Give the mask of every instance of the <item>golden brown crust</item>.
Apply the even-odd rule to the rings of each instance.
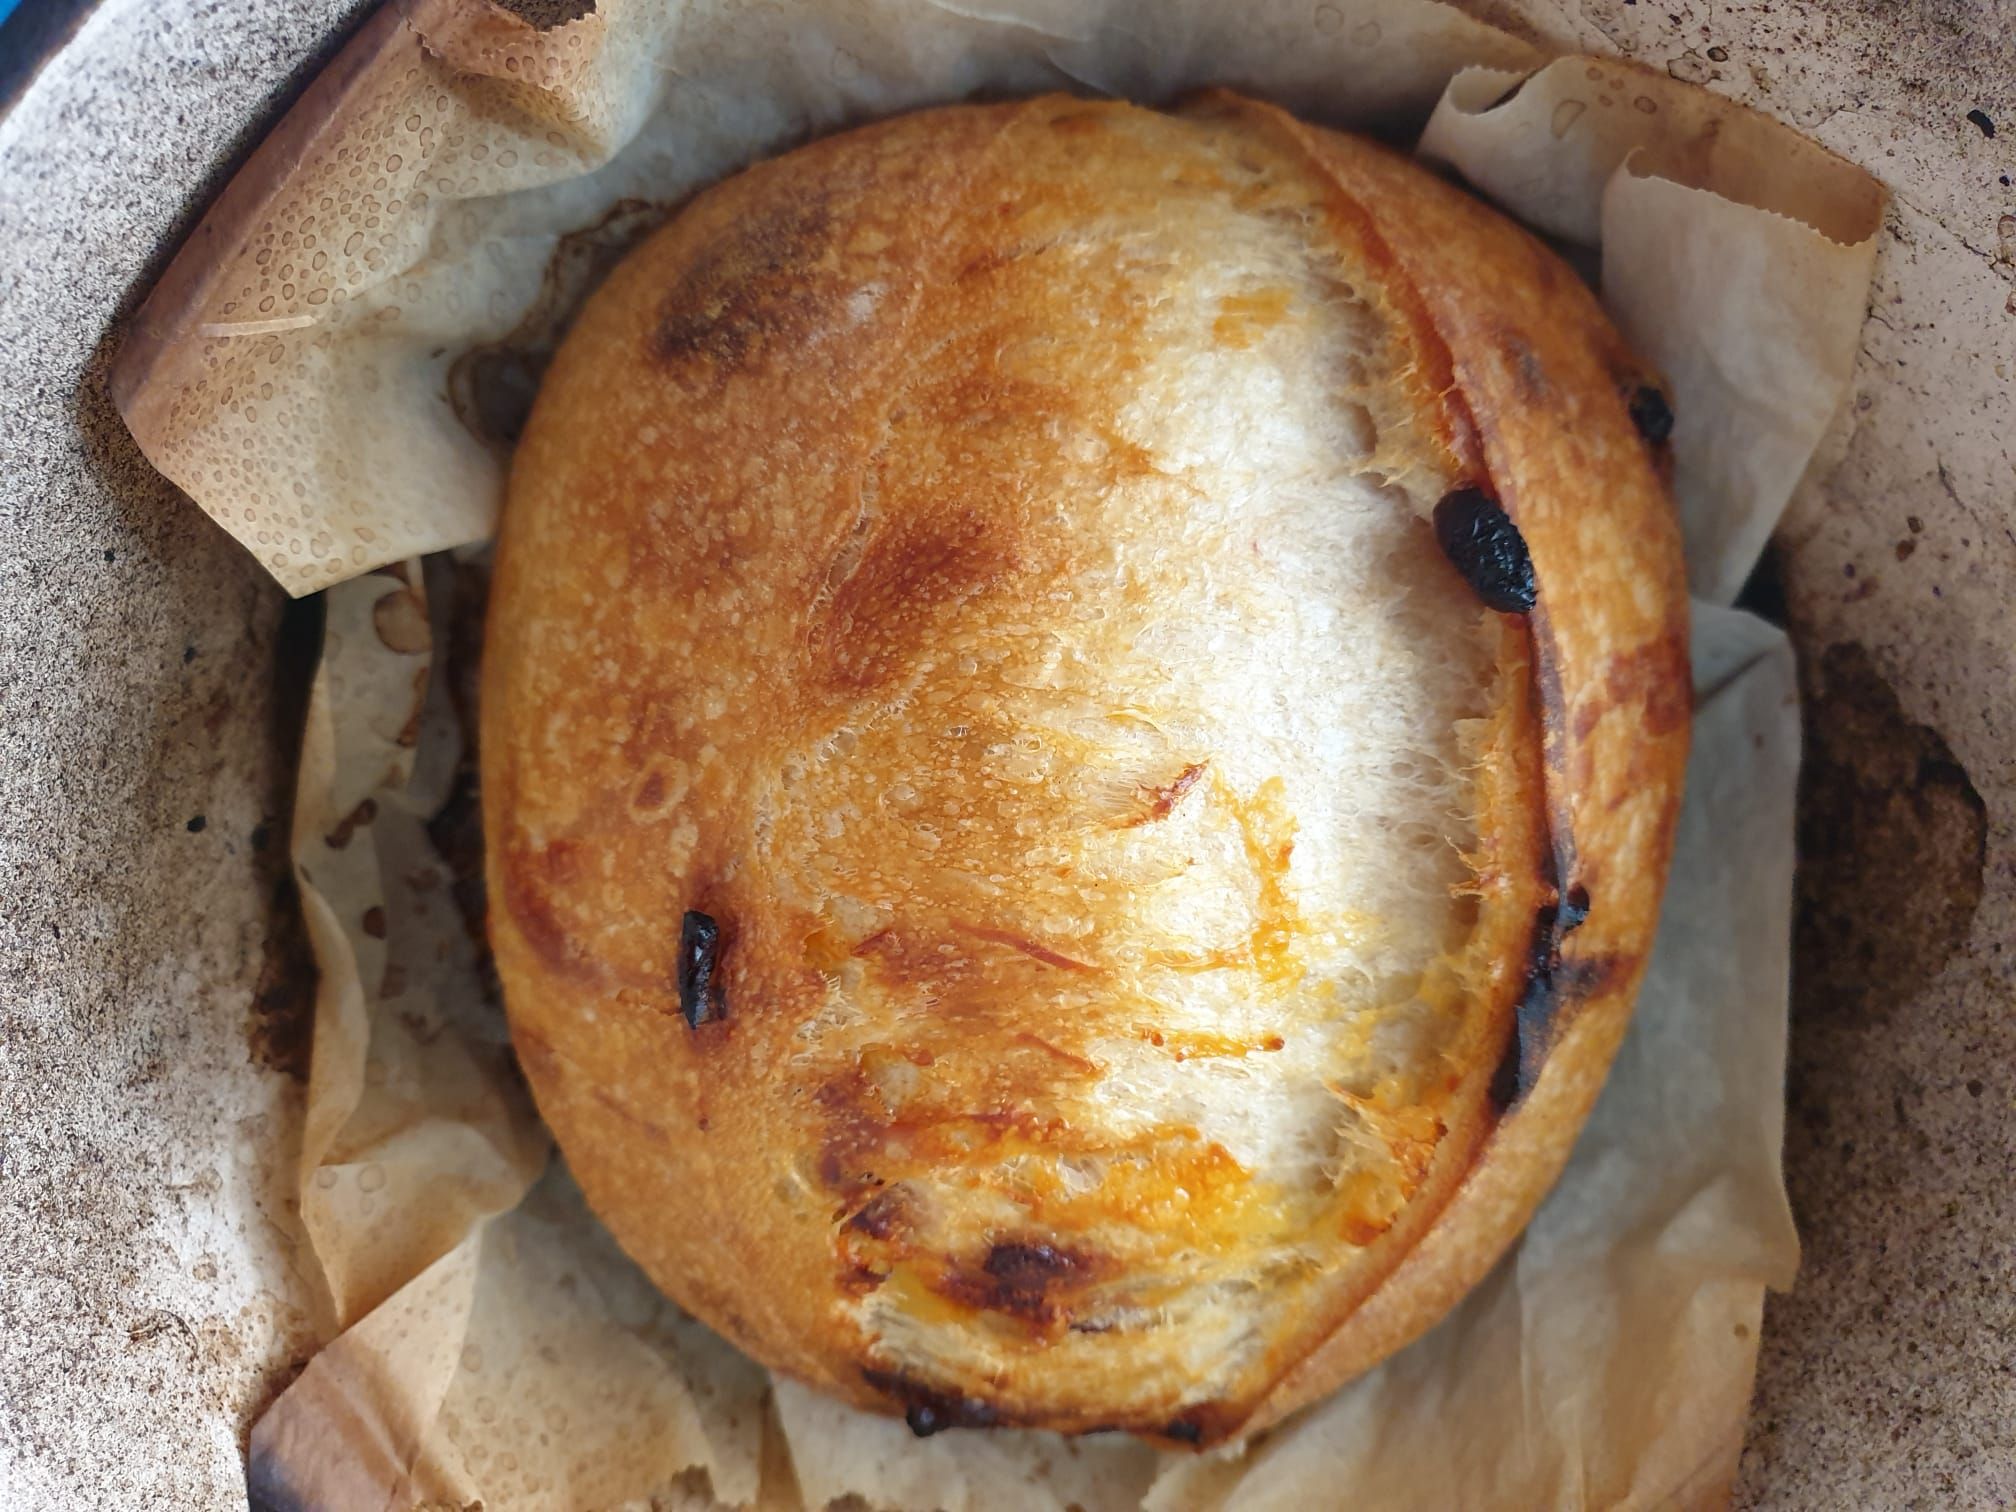
[[[1255,1430],[1326,1394],[1427,1330],[1499,1259],[1558,1176],[1621,1039],[1651,949],[1677,820],[1691,711],[1686,589],[1676,519],[1627,409],[1634,389],[1658,381],[1633,357],[1587,290],[1535,239],[1411,163],[1361,141],[1307,127],[1264,104],[1222,101],[1300,139],[1347,199],[1375,221],[1429,328],[1422,340],[1446,355],[1450,433],[1520,530],[1533,560],[1540,601],[1530,623],[1545,736],[1549,832],[1557,890],[1588,917],[1554,943],[1535,1023],[1537,1075],[1417,1246],[1271,1393],[1247,1426]]]
[[[611,278],[556,361],[515,465],[487,650],[483,744],[493,939],[526,1074],[592,1202],[661,1285],[768,1364],[923,1426],[1001,1422],[1212,1441],[1262,1425],[1362,1369],[1430,1324],[1508,1245],[1560,1167],[1621,1034],[1655,924],[1687,735],[1685,604],[1676,533],[1653,460],[1625,410],[1640,375],[1585,290],[1534,241],[1402,159],[1230,96],[1207,97],[1184,126],[1122,106],[1057,100],[933,111],[818,143],[712,190]],[[1135,1018],[1172,1059],[1280,1055],[1281,1038],[1162,1033],[1153,1006],[1119,1001],[1154,970],[1236,971],[1256,1002],[1293,990],[1309,926],[1282,888],[1296,829],[1267,784],[1240,790],[1206,753],[1167,749],[1079,846],[1036,865],[1029,837],[1062,803],[1040,782],[1025,797],[974,757],[930,758],[919,711],[942,705],[956,737],[1058,673],[1042,587],[1139,576],[1105,604],[1121,627],[1155,592],[1158,551],[1102,556],[1166,479],[1115,416],[1155,360],[1138,268],[1075,230],[1187,192],[1299,230],[1373,335],[1377,467],[1418,493],[1474,485],[1498,500],[1530,550],[1540,604],[1483,630],[1496,677],[1478,776],[1473,927],[1441,971],[1455,994],[1439,1077],[1406,1096],[1336,1090],[1382,1156],[1317,1207],[1278,1193],[1213,1139],[1169,1121],[1122,1136],[1089,1112],[1113,1044]],[[1224,818],[1258,878],[1250,939],[1186,966],[1128,956],[1134,891],[1086,858],[1133,853],[1203,809]],[[1170,1305],[1143,1279],[1221,1252],[1220,1276],[1293,1250],[1298,1268],[1191,1392],[1178,1338],[1144,1343],[1104,1319]],[[718,919],[727,1017],[688,1027],[673,958],[686,911]],[[1033,1173],[992,1227],[968,1213],[955,1233],[920,1194],[931,1176],[979,1213],[1006,1169]],[[910,784],[968,819],[952,841],[876,818]],[[1217,337],[1236,349],[1283,316],[1288,295],[1228,298]],[[972,1346],[961,1359],[916,1352],[885,1336],[891,1314]],[[1102,332],[1049,367],[1021,360],[1073,322]],[[1059,1175],[1095,1159],[1104,1174],[1089,1197]],[[1460,606],[1453,578],[1420,592]]]

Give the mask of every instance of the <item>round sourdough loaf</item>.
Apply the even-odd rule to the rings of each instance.
[[[619,267],[586,308],[547,376],[513,468],[488,630],[481,741],[493,937],[516,1044],[537,1099],[597,1213],[666,1292],[767,1364],[916,1427],[1014,1424],[1208,1443],[1264,1426],[1428,1328],[1504,1251],[1557,1173],[1604,1077],[1651,943],[1677,811],[1689,716],[1686,597],[1662,454],[1671,412],[1580,281],[1533,238],[1399,155],[1218,93],[1171,114],[1067,98],[930,110],[811,144],[705,192]]]

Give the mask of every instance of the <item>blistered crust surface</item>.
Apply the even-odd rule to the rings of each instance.
[[[1416,1330],[1435,1315],[1393,1280],[1469,1211],[1460,1258],[1487,1264],[1537,1200],[1587,1107],[1550,1089],[1599,1080],[1650,938],[1685,733],[1684,609],[1674,539],[1650,453],[1626,417],[1637,375],[1580,286],[1529,239],[1395,158],[1225,97],[1182,119],[1063,100],[927,113],[816,145],[713,190],[616,273],[560,354],[515,464],[490,632],[484,741],[494,936],[521,1059],[593,1203],[661,1285],[769,1363],[922,1425],[1016,1422],[1213,1440],[1367,1362],[1350,1320],[1383,1308]],[[1428,514],[1455,487],[1485,488],[1525,533],[1542,598],[1533,616],[1491,614],[1436,549]],[[725,1017],[690,1027],[676,985],[682,917],[715,920]],[[1570,890],[1589,918],[1563,939],[1558,900]],[[1513,1197],[1478,1206],[1510,1161]]]

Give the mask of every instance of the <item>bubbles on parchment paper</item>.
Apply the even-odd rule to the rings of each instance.
[[[180,341],[171,400],[148,441],[158,463],[295,593],[314,591],[404,551],[401,542],[439,544],[445,522],[415,481],[442,447],[433,401],[447,353],[429,324],[456,292],[410,286],[402,303],[387,284],[425,256],[443,212],[470,200],[581,172],[616,136],[612,89],[596,72],[602,25],[592,20],[543,32],[494,27],[440,55],[418,53],[403,67],[383,61],[347,99],[245,231],[246,239]],[[505,329],[537,288],[490,293],[484,306]],[[464,506],[465,535],[478,532],[494,501],[486,497]]]
[[[578,78],[591,55],[588,45],[590,27],[570,25],[528,34],[517,28],[489,30],[474,45],[455,52],[456,61],[477,74],[526,83],[550,91]]]
[[[440,147],[453,135],[459,108],[445,90],[414,88],[360,110],[361,119],[339,147],[295,174],[290,190],[273,200],[236,265],[236,289],[216,307],[210,330],[223,340],[210,345],[239,353],[244,339],[268,324],[295,321],[324,306],[339,305],[398,265],[401,232],[428,208],[437,183],[429,168]],[[264,349],[258,353],[269,365],[280,360]],[[417,85],[418,67],[405,77]]]
[[[1592,61],[1583,68],[1583,81],[1592,88],[1585,94],[1562,99],[1553,106],[1549,123],[1550,134],[1558,141],[1579,125],[1598,131],[1606,129],[1586,114],[1593,109],[1600,113],[1627,109],[1646,116],[1658,115],[1660,107],[1654,96],[1640,88],[1624,70]]]

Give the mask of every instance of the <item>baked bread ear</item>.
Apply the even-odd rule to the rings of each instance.
[[[548,374],[514,465],[488,628],[481,741],[493,943],[524,1070],[593,1207],[663,1289],[763,1362],[918,1428],[1010,1423],[1208,1443],[1264,1426],[1428,1328],[1503,1252],[1555,1177],[1601,1083],[1651,945],[1678,802],[1689,715],[1686,590],[1661,461],[1663,399],[1577,279],[1534,239],[1401,156],[1223,93],[1171,114],[1067,98],[925,111],[813,144],[713,188],[625,261],[588,305]]]

